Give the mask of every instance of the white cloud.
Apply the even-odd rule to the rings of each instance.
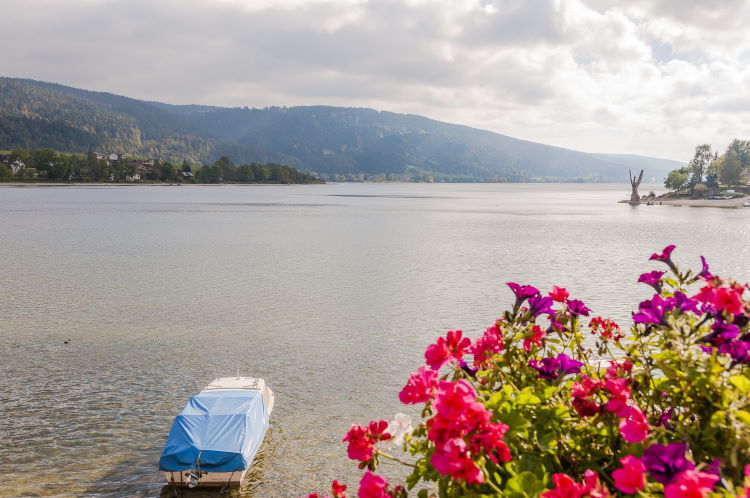
[[[558,146],[590,151],[627,152],[688,159],[695,144],[709,142],[721,147],[734,137],[750,138],[750,102],[746,96],[750,81],[750,32],[741,24],[750,14],[750,3],[740,0],[695,3],[675,0],[468,0],[462,3],[449,0],[186,0],[68,0],[5,0],[0,21],[0,47],[7,75],[29,77],[152,100],[236,106],[297,105],[322,104],[369,107],[420,114]]]

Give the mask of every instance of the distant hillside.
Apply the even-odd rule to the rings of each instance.
[[[663,178],[668,171],[682,165],[674,161],[627,155],[589,154],[516,139],[498,134],[415,116],[357,108],[342,108],[325,106],[253,109],[189,105],[177,106],[154,102],[146,102],[106,93],[86,91],[55,84],[20,79],[0,78],[0,149],[48,147],[67,152],[84,152],[91,150],[126,153],[143,157],[156,156],[167,160],[209,163],[224,155],[239,163],[281,163],[309,172],[348,174],[404,174],[410,172],[453,180],[499,179],[506,181],[627,181],[627,169],[645,168],[647,178]]]

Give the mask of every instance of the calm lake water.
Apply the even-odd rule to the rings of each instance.
[[[339,478],[355,489],[360,475],[340,440],[351,425],[405,411],[396,398],[409,373],[421,365],[423,348],[448,329],[459,328],[476,338],[512,300],[505,282],[515,281],[547,289],[554,284],[564,286],[595,311],[627,324],[630,311],[649,294],[646,285],[634,283],[640,273],[658,267],[646,258],[670,243],[677,244],[676,261],[695,266],[705,254],[716,273],[750,282],[750,210],[647,206],[634,208],[616,201],[629,197],[629,185],[518,185],[341,184],[320,186],[40,187],[0,187],[0,470],[0,495],[89,496],[156,496],[164,485],[156,467],[171,421],[188,398],[214,377],[241,373],[265,378],[277,395],[271,428],[249,490],[251,496],[291,496],[328,489],[331,478]],[[385,476],[397,475],[397,467],[384,466]]]

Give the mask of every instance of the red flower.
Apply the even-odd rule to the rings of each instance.
[[[428,402],[434,395],[438,380],[438,373],[434,370],[429,369],[425,367],[420,367],[416,374],[411,375],[405,386],[399,394],[400,401],[405,404],[413,404]]]
[[[347,486],[339,483],[337,480],[333,480],[331,489],[333,498],[346,498],[347,496],[345,492],[347,488]]]
[[[615,341],[619,341],[623,336],[620,332],[620,326],[610,319],[604,319],[601,317],[596,317],[590,320],[589,324],[592,334],[596,335],[598,333],[603,340],[609,340],[614,338]]]
[[[543,345],[543,340],[546,336],[546,332],[537,325],[533,325],[531,332],[531,336],[524,338],[523,348],[526,352],[530,351],[532,343],[541,348]]]
[[[729,288],[723,287],[715,288],[709,284],[701,289],[694,299],[704,303],[712,305],[717,311],[725,311],[730,314],[735,315],[741,314],[743,310],[743,302],[742,300],[743,288]]]
[[[582,484],[576,483],[571,477],[566,474],[557,473],[552,475],[552,480],[555,487],[551,490],[546,491],[540,495],[543,498],[579,498],[584,495],[586,487]]]
[[[374,444],[378,441],[391,439],[391,435],[385,431],[388,425],[388,421],[382,420],[378,422],[373,421],[369,423],[368,427],[353,425],[343,439],[344,442],[349,442],[348,449],[348,457],[353,460],[368,461],[372,458]]]
[[[580,417],[585,417],[592,416],[600,412],[601,408],[594,398],[595,393],[599,391],[603,386],[602,382],[588,377],[584,375],[581,381],[574,383],[571,387],[572,404]]]
[[[438,338],[436,344],[429,345],[425,353],[426,364],[436,371],[447,362],[452,361],[460,361],[471,343],[470,339],[466,338],[462,338],[462,331],[449,331],[444,339],[443,337]]]
[[[548,294],[554,301],[559,302],[565,302],[569,296],[569,292],[564,288],[553,286],[553,289]]]

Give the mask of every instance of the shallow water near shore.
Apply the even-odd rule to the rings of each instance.
[[[277,395],[269,433],[245,495],[264,497],[326,491],[334,477],[355,488],[360,475],[340,440],[351,425],[407,411],[396,398],[410,372],[420,366],[425,346],[449,329],[463,329],[471,338],[479,335],[512,300],[505,282],[515,281],[545,289],[564,285],[597,313],[629,325],[630,312],[649,295],[649,287],[635,283],[640,273],[658,268],[647,256],[674,242],[677,264],[699,266],[699,255],[706,255],[713,272],[750,282],[750,209],[705,209],[617,204],[629,194],[629,185],[541,184],[334,184],[284,187],[238,186],[12,188],[0,186],[0,293],[0,408],[0,496],[159,496],[164,482],[156,467],[171,421],[188,398],[214,377],[241,373],[265,378]],[[391,478],[402,471],[388,464],[381,473]]]

